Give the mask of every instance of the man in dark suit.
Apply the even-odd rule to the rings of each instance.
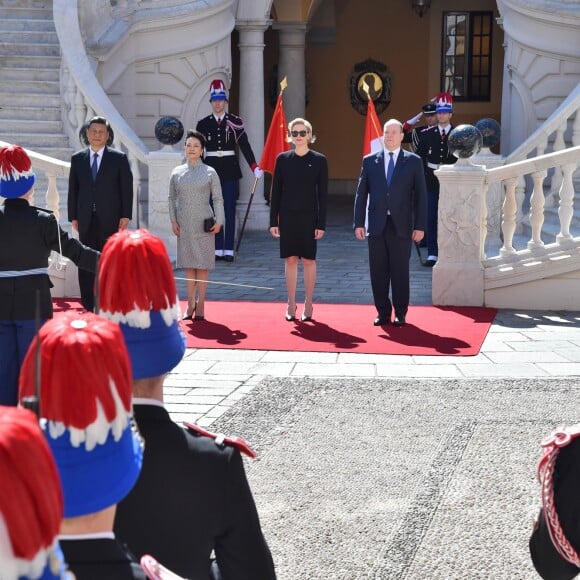
[[[184,336],[180,329],[180,311],[172,268],[163,242],[151,233],[141,230],[137,232],[119,232],[110,238],[103,250],[99,273],[100,306],[103,316],[119,321],[131,359],[133,380],[133,413],[140,433],[145,441],[143,469],[135,487],[117,507],[114,532],[139,557],[148,553],[177,573],[189,579],[215,578],[232,579],[275,580],[275,573],[272,558],[261,529],[256,507],[246,476],[237,440],[218,440],[184,429],[172,421],[163,403],[163,384],[165,375],[179,363],[185,351]],[[124,264],[131,264],[142,274],[142,283],[137,287],[129,283],[131,276]],[[213,550],[221,575],[210,576],[210,558]],[[113,291],[120,287],[124,287],[124,293]]]
[[[112,139],[112,132],[108,121],[102,117],[92,117],[85,132],[90,147],[74,154],[71,159],[68,195],[68,218],[73,228],[78,231],[80,241],[93,249],[101,250],[106,240],[115,232],[127,228],[132,216],[133,192],[133,177],[127,157],[123,152],[111,148],[108,144]],[[94,308],[94,274],[79,269],[78,276],[82,303],[85,309],[91,312]]]
[[[405,151],[401,146],[404,135],[402,122],[392,118],[384,124],[384,151],[365,156],[356,192],[354,208],[354,231],[357,239],[362,240],[368,237],[370,275],[374,301],[378,315],[374,322],[375,327],[390,323],[393,305],[395,312],[394,326],[405,325],[409,301],[409,260],[413,242],[420,242],[424,235],[426,216],[426,186],[421,159],[416,154]],[[392,305],[389,297],[389,285],[392,293]]]
[[[242,176],[239,164],[237,149],[239,148],[253,172],[256,178],[261,178],[263,173],[256,161],[246,133],[244,122],[241,118],[226,111],[228,99],[225,85],[222,80],[216,79],[210,84],[210,102],[214,113],[198,121],[196,129],[206,136],[205,158],[204,162],[214,168],[217,172],[221,183],[224,202],[225,220],[224,228],[215,236],[215,250],[216,260],[234,261],[235,215],[238,192],[239,180]]]

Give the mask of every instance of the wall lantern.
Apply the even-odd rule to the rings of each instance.
[[[431,4],[431,0],[411,0],[412,9],[419,17],[423,17],[424,13],[425,15],[429,9]]]

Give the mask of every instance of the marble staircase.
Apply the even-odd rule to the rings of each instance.
[[[64,161],[69,161],[73,150],[63,129],[60,88],[60,49],[54,25],[51,0],[3,0],[0,6],[0,141],[16,143],[27,149]],[[39,205],[44,205],[43,192],[47,190],[44,175],[38,175],[36,187],[37,197],[34,201]],[[66,185],[63,181],[59,186],[60,191],[66,191]]]

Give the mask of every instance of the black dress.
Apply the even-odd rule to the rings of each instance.
[[[270,227],[279,227],[280,235],[280,258],[286,258],[292,256],[315,259],[317,246],[314,236],[314,229],[325,230],[328,187],[328,168],[326,156],[311,150],[301,157],[293,150],[279,154],[277,158],[273,178],[270,212]]]

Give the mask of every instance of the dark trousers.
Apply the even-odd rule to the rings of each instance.
[[[226,181],[221,183],[224,202],[225,220],[224,226],[219,233],[215,235],[215,250],[228,250],[233,252],[234,248],[235,231],[236,205],[238,193],[238,180]]]
[[[29,347],[32,342],[36,332],[36,320],[2,320],[0,324],[0,405],[16,406],[18,401],[18,380],[21,366]],[[41,320],[39,324],[43,324],[46,320]]]
[[[428,255],[438,256],[437,230],[438,222],[438,211],[439,191],[427,191],[427,224],[426,239]]]
[[[94,311],[95,301],[95,275],[91,272],[78,268],[78,278],[82,305],[88,311]],[[108,235],[101,231],[98,217],[96,213],[93,213],[88,229],[82,233],[79,232],[79,238],[82,243],[96,250],[101,251],[108,237]]]
[[[412,245],[411,237],[401,237],[397,235],[390,216],[381,235],[368,237],[369,260],[371,284],[375,306],[379,316],[384,316],[390,318],[392,307],[389,298],[389,286],[391,290],[392,302],[396,315],[405,316],[408,309],[410,292],[409,273],[409,262]]]

